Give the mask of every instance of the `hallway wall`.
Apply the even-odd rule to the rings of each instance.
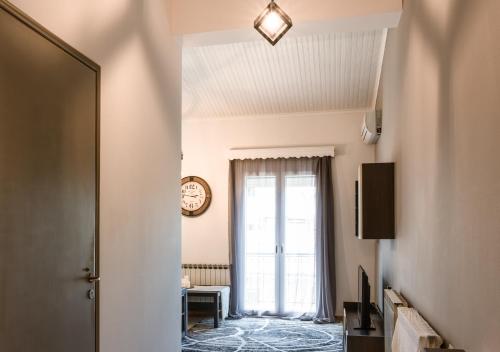
[[[402,292],[448,342],[469,352],[489,352],[498,350],[500,343],[500,276],[500,148],[500,112],[498,103],[500,95],[500,3],[496,0],[406,0],[400,28],[390,31],[383,72],[383,133],[376,150],[376,161],[396,161],[397,227],[396,241],[381,240],[378,255],[379,281],[379,305],[382,298],[382,283]]]
[[[100,253],[101,263],[100,342],[101,352],[180,351],[180,222],[179,199],[181,116],[181,87],[180,83],[181,51],[176,38],[169,33],[169,3],[163,0],[87,0],[83,1],[65,0],[13,0],[15,5],[67,42],[101,65],[101,168]]]

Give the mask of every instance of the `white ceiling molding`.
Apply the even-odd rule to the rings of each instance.
[[[361,109],[332,110],[318,111],[313,111],[289,113],[268,114],[248,115],[226,116],[206,116],[184,117],[184,121],[214,121],[237,120],[258,120],[279,119],[283,119],[323,117],[330,117],[336,115],[359,114],[364,114],[368,112],[374,110],[371,108],[365,108]]]
[[[398,11],[396,12],[389,12],[360,17],[349,17],[336,19],[335,21],[322,21],[295,23],[291,29],[286,34],[286,38],[305,36],[319,34],[325,34],[337,32],[353,32],[378,30],[390,28],[396,28],[399,24],[402,12]],[[186,48],[190,47],[219,45],[261,40],[260,34],[252,27],[249,28],[186,34],[182,35],[182,45]]]
[[[374,110],[376,107],[377,96],[379,91],[380,82],[382,71],[384,57],[388,31],[389,30],[385,29],[383,31],[382,39],[380,43],[379,54],[377,65],[376,77],[375,82],[373,98],[370,107]]]
[[[325,33],[297,37],[287,36],[274,47],[262,40],[230,44],[196,47],[187,47],[183,49],[183,117],[201,119],[267,115],[291,114],[313,112],[365,110],[373,110],[378,88],[387,32],[386,28],[367,31]]]
[[[295,26],[302,26],[302,24],[319,23],[332,23],[337,30],[345,31],[364,30],[366,25],[375,23],[379,26],[368,29],[390,28],[397,26],[403,7],[402,0],[350,0],[346,1],[330,0],[279,0],[279,5],[293,20]],[[170,28],[174,34],[179,35],[239,30],[251,27],[255,18],[269,2],[269,0],[169,0],[172,16],[170,23]],[[355,25],[348,27],[339,27],[347,22]]]
[[[304,146],[282,147],[233,148],[230,149],[227,156],[229,160],[262,159],[291,158],[312,157],[335,156],[335,147],[332,145],[324,145],[322,146]]]

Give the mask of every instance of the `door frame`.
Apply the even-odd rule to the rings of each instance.
[[[95,183],[96,187],[95,194],[95,218],[94,241],[94,271],[96,276],[100,276],[100,234],[99,230],[100,178],[100,89],[101,67],[95,62],[65,42],[21,10],[6,0],[0,0],[0,9],[5,11],[17,20],[86,66],[96,73],[96,88],[95,135],[96,139],[95,146]],[[96,293],[95,300],[95,351],[99,352],[100,338],[99,332],[100,328],[100,285],[98,280],[95,284]]]

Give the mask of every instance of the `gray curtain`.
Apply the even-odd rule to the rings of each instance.
[[[242,287],[244,257],[242,245],[243,243],[242,233],[238,230],[242,224],[243,209],[238,209],[243,206],[243,195],[239,184],[242,176],[239,169],[238,160],[231,160],[229,171],[229,215],[230,257],[230,274],[231,284],[230,301],[229,316],[234,319],[241,318],[243,314],[242,304],[243,300],[243,291]]]
[[[294,158],[239,160],[230,160],[229,175],[229,224],[230,246],[231,282],[230,316],[235,319],[244,315],[243,307],[244,247],[244,217],[245,211],[244,206],[245,176],[264,176],[268,175],[281,176],[289,174],[297,175],[306,174],[312,174],[316,176],[317,191],[316,232],[317,311],[314,317],[315,322],[327,322],[334,321],[335,311],[335,276],[333,210],[333,189],[331,165],[331,157],[316,157],[312,158]],[[278,196],[276,202],[281,202]]]
[[[336,301],[335,259],[334,226],[333,180],[332,175],[332,157],[323,157],[318,159],[316,167],[317,193],[316,227],[317,231],[316,238],[316,261],[317,283],[317,299],[316,301],[317,311],[313,321],[319,323],[335,322]]]

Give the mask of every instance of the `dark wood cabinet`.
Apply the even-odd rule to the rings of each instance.
[[[384,352],[384,329],[383,318],[374,304],[371,307],[370,316],[373,329],[358,329],[359,324],[358,313],[358,302],[344,302],[344,307],[343,324],[344,328],[343,347],[343,352]]]
[[[355,200],[356,236],[360,239],[394,239],[395,235],[395,194],[394,171],[394,163],[370,163],[368,164],[361,164],[358,171],[358,180],[355,184]]]

